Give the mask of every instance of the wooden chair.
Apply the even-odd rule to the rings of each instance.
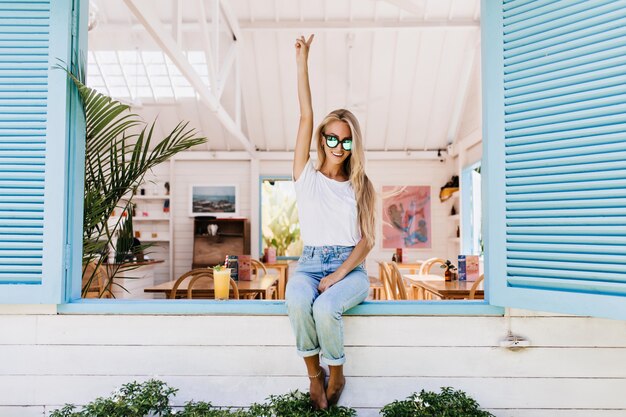
[[[392,285],[396,285],[395,286],[396,293],[398,297],[395,299],[404,300],[409,299],[408,294],[407,287],[401,272],[399,268],[397,263],[392,261],[391,264],[391,269]]]
[[[434,257],[436,258],[431,258],[427,260],[421,265],[419,273],[421,275],[427,275],[431,273],[431,270],[434,265],[439,264],[445,264],[446,260],[439,258]]]
[[[267,275],[268,273],[267,269],[263,263],[257,260],[253,259],[251,259],[251,273],[252,275],[256,275],[257,278],[260,278],[259,272],[262,270],[263,271],[263,275]]]
[[[372,291],[372,299],[375,300],[383,300],[384,288],[382,280],[372,276],[369,276],[370,286],[370,287]]]
[[[251,271],[252,279],[256,279],[260,278],[269,274],[267,269],[265,265],[260,261],[255,259],[251,259]],[[269,288],[269,299],[278,299],[278,282],[277,282]],[[259,294],[252,294],[247,298],[254,299]],[[261,275],[261,271],[264,273]]]
[[[84,298],[112,298],[112,291],[109,285],[107,288],[108,280],[109,280],[107,271],[105,266],[101,265],[98,266],[95,262],[91,262],[85,266],[82,278],[82,289],[83,291],[88,284],[89,286],[85,295]],[[88,282],[91,277],[91,283]]]
[[[484,274],[481,274],[477,280],[474,283],[470,289],[470,291],[468,299],[470,300],[474,300],[476,291],[480,283],[484,281]]]
[[[383,292],[384,298],[382,299],[389,300],[396,300],[396,294],[392,287],[391,280],[391,273],[390,266],[385,262],[380,261],[381,269],[381,274],[380,278],[383,285]]]
[[[408,300],[408,295],[406,287],[400,271],[397,264],[393,261],[390,266],[387,262],[381,262],[383,273],[381,277],[387,300]]]
[[[189,284],[188,282],[186,296],[189,300],[193,298],[193,287],[200,278],[213,280],[213,270],[210,268],[197,268],[186,273],[179,277],[167,297],[169,299],[176,299],[177,290],[185,280],[190,279]],[[230,282],[230,286],[233,291],[233,299],[239,299],[239,291],[236,283],[231,277]]]

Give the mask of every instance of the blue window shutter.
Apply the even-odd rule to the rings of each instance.
[[[626,1],[518,0],[502,1],[482,0],[483,47],[484,153],[485,226],[490,304],[548,311],[626,319],[626,142]]]
[[[15,1],[0,4],[0,303],[62,303],[66,253],[68,175],[67,171],[69,126],[68,102],[69,90],[66,75],[63,71],[51,68],[61,60],[70,63],[72,8],[71,0],[50,0],[46,1]]]

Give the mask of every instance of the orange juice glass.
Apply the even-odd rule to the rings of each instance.
[[[213,270],[214,288],[215,299],[225,300],[229,298],[230,281],[231,273],[231,268],[225,268],[219,271]]]

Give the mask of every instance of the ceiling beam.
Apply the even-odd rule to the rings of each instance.
[[[242,39],[242,35],[240,26],[237,18],[228,1],[221,1],[220,4],[223,15],[230,30],[233,36],[233,40],[238,41]]]
[[[218,70],[212,49],[207,20],[207,15],[204,0],[198,0],[199,14],[198,18],[203,40],[202,44],[204,49],[209,80],[210,88],[213,93],[216,91],[217,81],[217,72]]]
[[[452,144],[456,140],[464,112],[468,93],[474,71],[477,52],[480,46],[480,31],[477,31],[474,39],[468,42],[471,46],[466,49],[462,70],[457,90],[456,98],[449,124],[449,126],[446,138],[448,144]]]
[[[410,160],[441,160],[445,157],[446,151],[431,150],[429,151],[413,150],[411,151],[366,151],[365,156],[368,161],[387,161]],[[220,160],[251,160],[252,158],[248,153],[240,151],[215,151],[211,152],[203,151],[185,151],[173,156],[177,161]],[[292,161],[294,153],[290,151],[258,151],[255,155],[254,159],[262,161]],[[311,159],[317,160],[317,152],[311,152]]]
[[[282,20],[278,22],[274,20],[265,20],[243,21],[238,24],[240,33],[251,31],[292,31],[296,30],[305,32],[312,31],[317,33],[327,31],[360,31],[401,30],[405,31],[422,30],[444,30],[475,28],[480,28],[480,20],[414,20],[404,19],[400,21],[396,19],[390,20],[379,20],[331,20],[327,21],[319,20],[304,21],[296,20]],[[93,33],[99,36],[104,36],[130,30],[140,32],[144,30],[142,25],[117,21],[101,25]],[[182,32],[201,32],[202,28],[200,22],[182,22]],[[169,31],[173,26],[171,22],[163,22],[162,25]]]
[[[183,11],[183,0],[174,0],[172,4],[172,14],[173,18],[172,31],[172,35],[176,41],[178,45],[182,45],[182,23],[183,15],[182,17]]]
[[[411,14],[416,15],[422,16],[424,13],[424,2],[420,1],[421,4],[419,6],[415,4],[410,0],[381,0],[383,1],[397,7],[401,10]]]
[[[170,32],[166,30],[153,10],[153,6],[142,2],[142,7],[139,6],[140,0],[124,0],[126,5],[145,28],[161,49],[172,61],[178,68],[181,73],[189,82],[198,94],[201,100],[215,115],[221,123],[223,127],[233,135],[253,157],[256,151],[254,146],[223,107],[219,101],[209,90],[176,43]]]
[[[339,30],[343,31],[366,30],[379,30],[383,29],[398,30],[435,29],[476,28],[480,26],[480,22],[473,20],[395,20],[355,20],[351,21],[347,20],[328,21],[320,20],[301,21],[297,20],[282,20],[278,22],[271,20],[256,20],[252,22],[243,21],[239,23],[242,31],[273,30],[275,31],[286,30],[290,31],[295,30],[308,31],[306,30],[322,31]]]

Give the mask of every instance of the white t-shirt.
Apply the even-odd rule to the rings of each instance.
[[[305,246],[354,246],[360,241],[361,237],[355,193],[350,181],[341,182],[329,178],[320,172],[314,169],[311,159],[309,159],[295,184],[298,211],[302,238]]]

